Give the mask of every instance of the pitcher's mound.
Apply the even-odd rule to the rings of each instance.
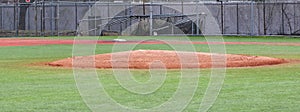
[[[48,64],[48,65],[53,66],[72,67],[72,61],[74,67],[91,68],[89,67],[104,68],[129,68],[138,69],[161,68],[174,69],[183,68],[199,68],[222,67],[241,67],[258,66],[269,65],[280,64],[285,62],[285,60],[281,59],[259,56],[236,55],[230,54],[226,54],[226,55],[206,53],[196,52],[167,51],[165,50],[137,50],[135,51],[118,52],[116,53],[102,54],[91,56],[81,56],[55,61]]]

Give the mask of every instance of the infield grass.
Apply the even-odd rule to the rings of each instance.
[[[65,58],[72,56],[72,45],[45,45],[42,46],[0,47],[0,111],[11,111],[15,112],[20,111],[51,111],[55,112],[60,111],[76,111],[81,112],[86,111],[90,111],[81,98],[76,86],[73,74],[72,69],[55,67],[44,66],[43,63]],[[300,105],[300,63],[285,64],[272,66],[249,68],[228,68],[224,84],[219,96],[215,103],[209,111],[217,112],[222,111],[228,112],[232,111],[236,112],[243,111],[255,112],[260,111],[280,112],[284,111],[295,112],[300,110],[299,103]],[[176,89],[179,81],[180,70],[168,70],[167,79],[163,86],[155,93],[148,95],[142,95],[134,94],[124,89],[117,83],[112,74],[112,70],[96,70],[99,74],[100,80],[111,97],[121,104],[135,108],[148,108],[159,105],[167,100],[172,96]],[[296,46],[251,45],[226,45],[226,49],[227,53],[236,54],[242,54],[266,56],[289,59],[296,59],[300,60],[300,47]],[[190,112],[197,111],[209,80],[210,73],[210,69],[201,69],[201,75],[199,81],[199,86],[191,102],[185,110]],[[277,38],[263,37],[259,38],[241,37],[225,37],[225,41],[244,41],[267,42],[300,42],[298,38]],[[131,70],[136,80],[143,82],[149,80],[149,71],[145,70]],[[134,49],[162,49],[167,50],[172,48],[165,45],[139,45]],[[111,52],[112,45],[97,45],[96,53],[107,53]],[[196,50],[202,52],[209,52],[208,45],[195,45]],[[205,39],[192,37],[191,40],[196,41],[203,41]],[[116,37],[109,37],[106,39],[111,39]]]

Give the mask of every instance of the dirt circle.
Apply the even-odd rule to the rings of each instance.
[[[72,67],[74,64],[74,67],[87,68],[93,67],[100,68],[125,68],[138,69],[161,68],[173,69],[186,68],[200,68],[223,67],[242,67],[259,66],[280,64],[287,62],[283,59],[273,58],[269,57],[257,56],[239,55],[227,54],[226,55],[216,54],[197,52],[189,52],[158,50],[137,50],[133,51],[119,52],[115,53],[101,54],[90,56],[81,56],[59,60],[47,64],[53,66],[68,67]],[[73,64],[72,63],[72,59],[76,59]],[[226,62],[223,61],[226,60]],[[214,63],[214,65],[211,64]]]

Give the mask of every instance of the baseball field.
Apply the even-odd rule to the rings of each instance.
[[[72,67],[50,66],[49,63],[59,60],[71,58],[73,51],[74,37],[35,37],[29,38],[19,37],[17,38],[0,38],[0,111],[6,112],[43,111],[76,111],[80,112],[87,111],[91,111],[82,99],[78,90],[74,78]],[[213,112],[237,112],[242,111],[257,112],[261,111],[278,112],[295,112],[300,110],[300,85],[300,39],[295,37],[237,37],[225,36],[223,42],[216,44],[224,44],[226,53],[231,54],[239,54],[249,56],[259,56],[275,58],[284,60],[284,63],[273,65],[234,67],[230,67],[226,68],[226,76],[220,92],[217,99],[209,110]],[[96,69],[99,79],[108,95],[118,103],[125,106],[137,109],[146,109],[158,106],[169,100],[176,91],[180,80],[180,69],[168,69],[165,81],[161,87],[151,94],[136,94],[131,92],[120,86],[118,82],[113,75],[113,69]],[[192,73],[195,70],[200,70],[199,85],[184,111],[189,112],[198,111],[207,86],[210,79],[212,69],[208,67],[209,68],[189,69]],[[96,44],[95,54],[100,54],[111,53],[113,48],[117,43],[120,47],[137,43],[134,41],[144,37],[126,37],[126,42],[111,41],[119,37],[100,37]],[[151,41],[147,41],[139,44],[132,50],[175,50],[163,43]],[[210,52],[210,48],[204,37],[188,37],[197,52]],[[142,83],[146,82],[151,78],[149,69],[129,69],[136,80]],[[147,37],[157,39],[173,38],[174,37]],[[184,47],[186,45],[181,43],[176,43],[176,45]]]

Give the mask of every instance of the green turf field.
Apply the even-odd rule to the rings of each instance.
[[[81,112],[86,111],[90,111],[82,100],[76,87],[72,69],[43,66],[37,66],[41,63],[48,62],[72,56],[72,45],[45,45],[43,46],[30,46],[8,47],[0,47],[0,111],[22,112],[27,111],[51,111],[55,112],[60,111],[76,111]],[[295,112],[300,110],[299,103],[300,105],[300,63],[295,63],[291,64],[285,64],[272,66],[249,68],[228,68],[223,87],[217,100],[209,111],[218,112],[234,112],[247,111],[256,112],[260,111],[279,112]],[[141,109],[157,106],[170,98],[175,91],[179,81],[178,77],[180,74],[179,70],[168,70],[167,79],[163,86],[158,91],[153,94],[147,95],[141,95],[133,94],[120,87],[112,75],[112,70],[98,70],[99,76],[106,90],[110,95],[114,99],[123,105]],[[300,46],[254,45],[226,45],[226,49],[227,53],[236,54],[245,54],[290,59],[296,59],[300,60]],[[201,69],[200,85],[197,90],[195,95],[185,111],[190,112],[197,111],[209,80],[210,69]],[[245,37],[224,37],[225,41],[273,42],[300,42],[300,38],[274,37],[261,37],[257,38]],[[146,70],[132,70],[133,75],[138,81],[145,82],[149,77],[149,72]],[[171,47],[164,45],[139,45],[134,49],[163,49],[167,50]],[[111,52],[112,45],[97,45],[96,53],[107,53]],[[195,45],[197,51],[208,52],[209,50],[207,45]],[[206,41],[201,37],[191,37],[191,41]],[[101,38],[104,39],[112,39],[116,37]],[[72,39],[72,37],[66,38],[60,37],[63,39]]]

